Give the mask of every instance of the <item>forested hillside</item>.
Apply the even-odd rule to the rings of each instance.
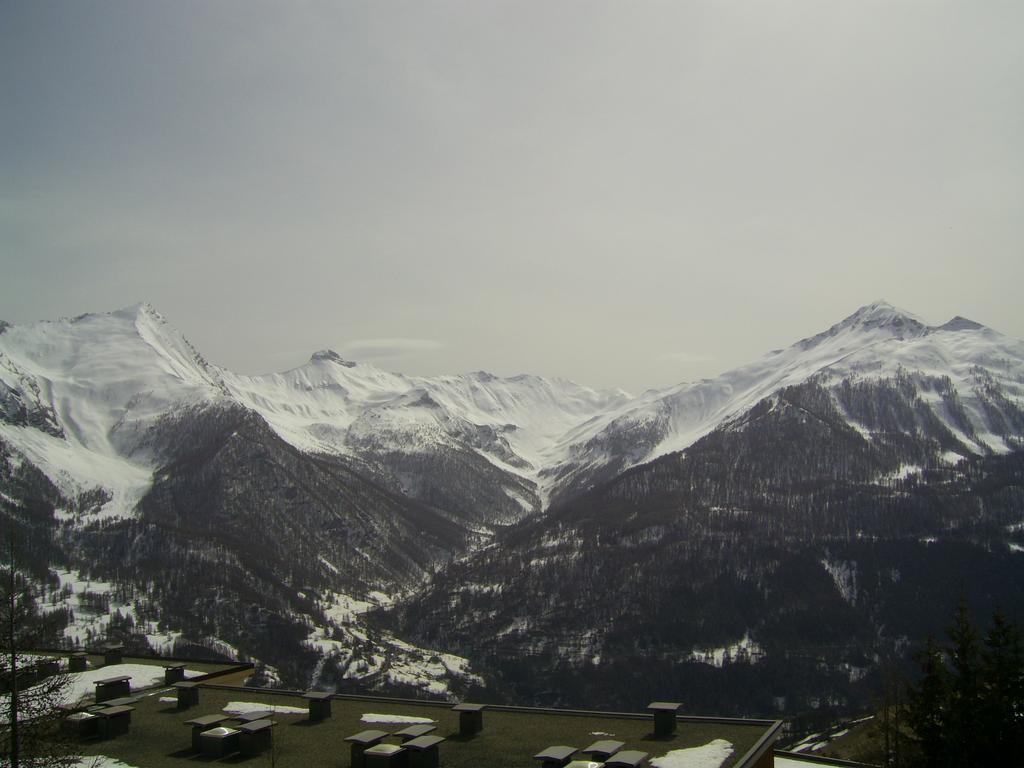
[[[964,449],[955,436],[916,407],[923,393],[937,392],[955,402],[943,382],[902,377],[878,382],[845,382],[832,390],[815,382],[785,389],[687,449],[638,468],[510,532],[485,551],[440,573],[421,597],[402,608],[399,628],[420,641],[444,644],[472,657],[495,677],[497,690],[518,700],[547,703],[639,706],[663,687],[683,691],[697,710],[754,714],[867,704],[876,686],[879,661],[901,658],[907,646],[940,629],[961,594],[982,612],[998,606],[1024,612],[1019,586],[1024,578],[1024,451],[946,462],[945,452]],[[1021,419],[1020,408],[993,395],[993,407],[1008,423]]]

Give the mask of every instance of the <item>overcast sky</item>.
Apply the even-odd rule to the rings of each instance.
[[[526,1],[406,2],[48,2],[0,1],[0,318],[16,323],[151,302],[213,362],[244,373],[287,369],[325,346],[391,370],[427,374],[485,369],[503,375],[529,372],[636,391],[712,375],[825,328],[861,306],[882,297],[936,324],[960,314],[1024,338],[1024,3],[991,1],[615,2]]]

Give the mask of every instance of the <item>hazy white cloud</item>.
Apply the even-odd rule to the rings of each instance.
[[[362,339],[349,342],[343,348],[345,354],[357,360],[367,360],[405,357],[433,352],[441,349],[445,346],[439,341],[431,339],[403,338],[377,338],[373,339]]]
[[[693,364],[710,362],[716,359],[711,356],[686,352],[667,352],[660,355],[657,359],[663,361],[687,364]]]
[[[469,0],[280,3],[269,0],[132,3],[51,0],[0,4],[0,317],[14,323],[107,310],[149,300],[212,361],[236,371],[262,372],[303,362],[312,351],[344,339],[361,340],[348,356],[394,360],[394,369],[419,376],[482,369],[503,375],[527,372],[637,391],[714,374],[824,329],[878,296],[938,324],[958,314],[1024,338],[1024,130],[1023,2],[852,0],[480,2]]]

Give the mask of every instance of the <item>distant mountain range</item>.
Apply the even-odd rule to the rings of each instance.
[[[67,614],[67,640],[111,632],[131,642],[180,651],[195,646],[256,657],[285,682],[401,687],[456,694],[480,685],[465,660],[418,646],[462,652],[496,695],[538,702],[617,704],[624,684],[641,699],[655,682],[675,681],[721,711],[760,711],[856,701],[866,695],[883,654],[899,655],[939,620],[950,593],[962,590],[986,604],[1020,607],[1024,518],[1021,460],[1024,435],[1024,344],[962,317],[934,327],[881,301],[822,332],[719,377],[632,396],[534,376],[499,378],[483,372],[428,378],[390,373],[322,350],[296,370],[248,377],[211,365],[150,306],[21,326],[0,324],[0,511],[17,522],[26,562],[45,589],[42,609]],[[395,603],[386,616],[366,622],[365,610]],[[753,686],[758,692],[740,705],[733,696]],[[785,681],[788,668],[800,668],[801,682]],[[807,664],[791,661],[802,646]]]

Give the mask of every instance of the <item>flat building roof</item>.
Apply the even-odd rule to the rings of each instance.
[[[552,745],[571,745],[581,750],[601,738],[624,742],[624,749],[647,752],[653,758],[678,750],[700,750],[722,756],[721,768],[751,768],[765,751],[770,751],[781,721],[725,719],[680,716],[675,735],[655,738],[652,715],[645,713],[622,713],[537,709],[489,704],[483,711],[483,731],[470,738],[460,736],[459,714],[450,702],[424,702],[383,697],[339,695],[332,700],[332,717],[310,724],[304,692],[274,692],[261,689],[202,684],[199,705],[182,711],[167,699],[174,689],[160,687],[137,702],[130,732],[115,739],[83,744],[85,754],[110,756],[138,768],[184,768],[188,763],[190,737],[185,722],[207,715],[225,715],[229,709],[262,709],[279,725],[273,729],[277,763],[312,768],[344,768],[351,761],[345,738],[369,729],[395,733],[407,727],[413,718],[436,723],[435,734],[446,738],[440,745],[440,764],[446,768],[537,768],[533,756]],[[384,741],[400,743],[398,736]]]

